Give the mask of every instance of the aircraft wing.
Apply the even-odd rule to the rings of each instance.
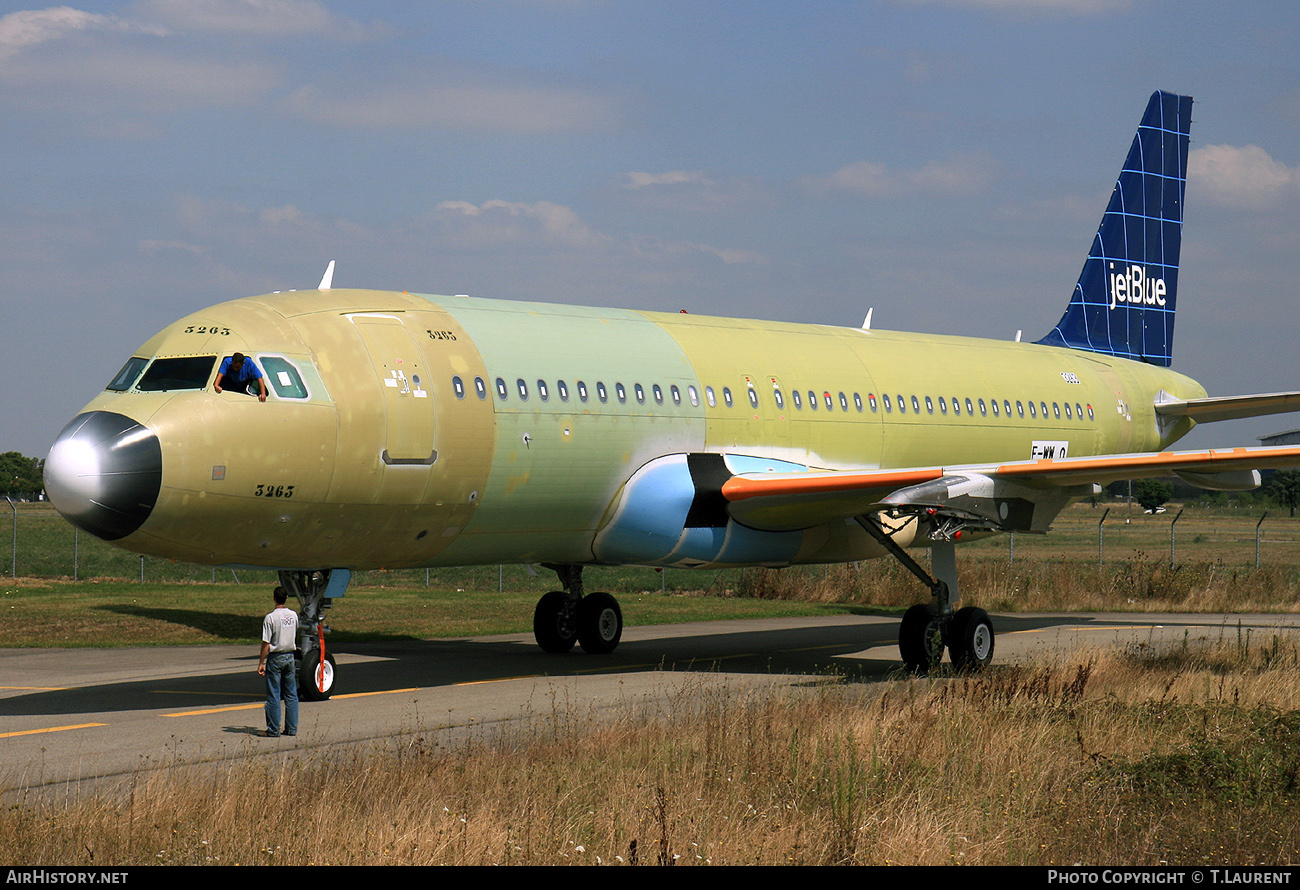
[[[730,516],[743,525],[764,530],[791,530],[888,510],[930,509],[977,518],[987,529],[1041,531],[1069,501],[1091,493],[1091,486],[1120,480],[1177,475],[1199,487],[1226,490],[1250,489],[1259,486],[1258,470],[1300,466],[1300,447],[1282,446],[1112,455],[955,466],[788,473],[745,473],[732,476],[720,486]]]

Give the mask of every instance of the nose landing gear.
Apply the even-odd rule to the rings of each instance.
[[[298,650],[299,663],[298,670],[300,699],[311,701],[328,700],[335,690],[337,668],[334,656],[326,651],[325,635],[330,630],[324,619],[324,611],[332,606],[333,599],[344,595],[352,573],[345,568],[310,572],[298,571],[279,571],[278,576],[282,586],[299,601]]]

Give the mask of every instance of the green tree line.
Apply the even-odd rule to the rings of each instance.
[[[29,497],[43,491],[43,470],[44,460],[27,457],[16,451],[11,451],[0,454],[0,493],[15,497],[20,496]]]

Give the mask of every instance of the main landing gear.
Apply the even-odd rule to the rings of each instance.
[[[589,654],[608,654],[616,648],[621,638],[623,623],[620,607],[615,597],[608,593],[596,592],[583,596],[582,565],[566,564],[542,564],[557,573],[564,590],[548,592],[538,601],[534,616],[534,635],[539,646],[548,653],[566,653],[577,643]]]
[[[922,674],[935,670],[942,659],[944,648],[948,649],[954,669],[961,671],[981,670],[993,660],[995,634],[991,620],[984,610],[970,606],[954,611],[953,604],[959,599],[954,540],[948,536],[932,536],[931,544],[933,577],[896,543],[873,516],[858,517],[858,523],[931,590],[932,604],[917,604],[907,610],[900,625],[899,648],[904,665],[911,673]]]
[[[324,619],[324,611],[331,607],[333,599],[344,594],[352,573],[345,568],[312,572],[296,571],[278,571],[280,584],[299,601],[298,673],[300,698],[309,701],[328,700],[334,691],[337,671],[334,656],[326,651],[325,636],[329,629]]]

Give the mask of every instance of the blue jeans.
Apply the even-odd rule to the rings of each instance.
[[[294,652],[269,654],[266,663],[265,677],[267,689],[267,700],[265,705],[266,725],[268,734],[277,735],[281,734],[280,717],[280,702],[283,697],[284,704],[284,734],[296,735],[298,722],[298,687],[294,667]]]

